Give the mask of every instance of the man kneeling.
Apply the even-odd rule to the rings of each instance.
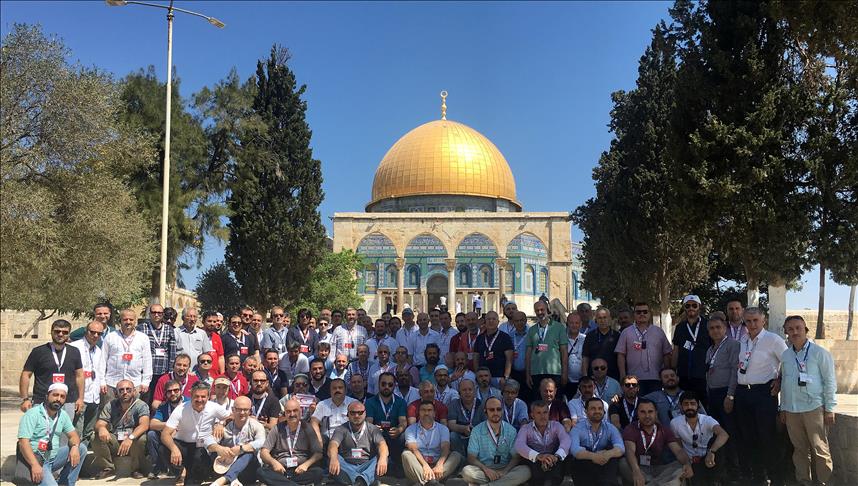
[[[129,380],[120,380],[116,385],[117,398],[108,403],[102,411],[96,424],[92,447],[95,457],[93,468],[98,471],[94,479],[102,480],[115,473],[117,477],[131,476],[137,480],[144,477],[140,469],[149,468],[145,458],[146,435],[149,428],[149,408],[146,403],[138,398],[134,384]]]
[[[498,398],[493,396],[486,399],[484,409],[487,420],[479,424],[472,430],[470,439],[468,443],[468,459],[469,465],[465,466],[462,472],[463,478],[470,484],[483,484],[490,483],[496,486],[515,486],[526,483],[531,475],[528,466],[519,465],[519,456],[514,449],[516,437],[516,429],[509,423],[502,420],[503,406],[502,401]]]
[[[340,482],[348,485],[369,486],[375,482],[376,476],[381,477],[387,473],[387,464],[389,451],[380,429],[376,426],[365,421],[366,410],[364,404],[358,401],[354,401],[348,405],[348,421],[335,429],[328,445],[329,473]]]

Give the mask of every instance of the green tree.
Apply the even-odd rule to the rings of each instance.
[[[174,75],[172,99],[171,160],[168,247],[168,282],[175,282],[179,277],[177,270],[181,269],[180,260],[190,257],[200,265],[205,241],[209,237],[224,241],[228,234],[221,221],[227,214],[223,199],[226,182],[222,174],[213,169],[218,163],[202,125],[201,119],[189,111],[186,103],[179,94],[179,79]],[[124,77],[121,98],[124,105],[122,121],[151,135],[150,157],[134,173],[131,180],[139,206],[146,216],[146,224],[138,229],[155,241],[160,241],[165,114],[165,84],[158,80],[153,67]],[[150,272],[150,298],[157,298],[159,286],[159,261],[154,261]]]
[[[585,234],[583,245],[584,281],[588,289],[612,303],[629,299],[648,301],[662,314],[662,327],[670,333],[670,297],[686,292],[706,280],[709,268],[708,256],[711,245],[702,227],[686,217],[685,206],[690,202],[677,196],[671,186],[673,177],[684,168],[670,149],[675,142],[670,121],[676,106],[674,91],[677,73],[676,56],[673,40],[667,35],[667,27],[662,23],[654,29],[652,42],[640,60],[636,88],[628,93],[622,91],[614,93],[610,127],[615,135],[609,150],[603,154],[594,173],[597,195],[576,211],[575,220]]]
[[[227,316],[239,311],[242,303],[239,287],[225,263],[220,262],[213,265],[202,274],[195,289],[198,299],[203,310],[211,310],[220,312]]]
[[[319,264],[312,269],[309,281],[302,296],[293,307],[296,311],[301,308],[307,308],[313,311],[315,316],[324,307],[335,309],[345,309],[349,307],[359,307],[363,301],[357,291],[357,272],[363,268],[362,259],[350,249],[339,252],[333,252],[325,250]]]
[[[118,87],[111,77],[93,68],[86,68],[68,62],[69,52],[60,39],[45,36],[40,26],[16,24],[3,40],[0,58],[0,118],[2,125],[2,145],[0,149],[0,189],[3,198],[0,207],[0,276],[0,304],[3,308],[40,310],[40,318],[48,318],[47,310],[82,313],[98,301],[108,300],[117,304],[130,304],[143,296],[148,271],[156,257],[153,242],[143,230],[145,221],[128,186],[129,177],[151,155],[148,136],[120,122],[121,105]]]
[[[231,215],[229,223],[230,239],[226,249],[226,261],[240,284],[246,301],[258,308],[267,308],[276,303],[290,305],[300,298],[314,268],[323,256],[325,235],[318,208],[323,198],[320,162],[313,158],[310,146],[311,131],[305,119],[307,104],[302,98],[306,85],[297,85],[295,76],[287,65],[288,51],[274,46],[267,61],[258,61],[256,76],[256,91],[252,109],[260,124],[241,133],[240,150],[236,158],[234,177],[228,202]]]

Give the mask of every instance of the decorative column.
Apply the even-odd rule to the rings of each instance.
[[[504,258],[496,258],[496,264],[498,268],[498,287],[499,291],[498,296],[498,302],[500,306],[501,295],[503,295],[505,291],[506,281],[505,273],[508,262],[508,260]],[[499,310],[502,311],[502,309]]]
[[[377,316],[381,317],[381,315],[384,311],[384,304],[385,299],[382,290],[378,289],[380,290],[377,290]]]
[[[398,271],[397,278],[397,308],[400,315],[403,312],[405,303],[404,294],[405,266],[405,258],[398,258],[395,260],[395,264]]]
[[[424,312],[428,312],[428,305],[429,307],[428,298],[428,294],[427,290],[424,286],[420,291],[421,297],[421,311]]]
[[[446,268],[448,272],[448,285],[447,308],[450,313],[455,316],[456,294],[455,275],[455,271],[457,260],[454,258],[450,259],[445,259]]]

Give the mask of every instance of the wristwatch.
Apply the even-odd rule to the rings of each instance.
[[[134,439],[135,441],[135,437],[133,433],[131,433],[126,437],[129,439],[133,441]]]
[[[726,395],[726,398],[732,401],[735,399],[733,395]]]

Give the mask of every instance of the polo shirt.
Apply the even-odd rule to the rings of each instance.
[[[566,431],[564,426],[556,421],[550,420],[547,425],[544,433],[540,433],[536,425],[532,422],[520,428],[517,435],[515,447],[517,452],[521,457],[526,458],[530,461],[535,463],[536,459],[539,454],[548,453],[557,455],[563,460],[567,456],[571,442],[570,436]]]
[[[426,348],[429,344],[436,344],[440,347],[441,336],[438,332],[428,328],[425,335],[418,329],[408,335],[407,346],[408,351],[411,356],[414,365],[420,367],[426,365],[426,360],[424,352]]]
[[[254,333],[247,334],[243,334],[238,338],[229,332],[224,332],[220,337],[225,357],[234,354],[239,356],[242,364],[247,357],[255,354],[259,349],[259,344]],[[241,352],[242,348],[245,348],[245,352]]]
[[[695,326],[691,326],[687,320],[680,322],[674,329],[672,344],[678,348],[677,372],[680,377],[702,379],[706,378],[706,353],[712,342],[708,334],[707,321],[701,317]]]
[[[448,407],[439,401],[437,400],[433,400],[435,411],[435,421],[448,420]],[[419,419],[418,413],[421,400],[419,398],[409,403],[407,410],[407,417],[411,417]]]
[[[398,426],[400,417],[403,418],[407,417],[406,402],[400,397],[392,394],[390,403],[382,403],[382,396],[376,395],[365,402],[367,420],[372,419],[372,423],[380,427],[383,431],[392,426]]]
[[[50,419],[47,412],[43,406],[33,406],[24,414],[19,423],[17,439],[28,439],[33,452],[38,455],[42,455],[38,449],[38,442],[47,438],[51,430],[56,426],[55,432],[51,437],[50,450],[45,457],[46,462],[55,456],[57,451],[60,447],[60,436],[66,435],[75,429],[67,413],[61,407],[54,419]]]
[[[282,416],[282,409],[280,403],[275,394],[274,394],[269,391],[260,398],[254,398],[252,393],[247,395],[251,400],[251,417],[255,417],[259,422],[265,424],[272,417],[276,418]]]
[[[39,404],[45,400],[48,388],[53,382],[53,373],[63,373],[63,383],[69,387],[65,403],[74,403],[78,398],[79,393],[76,381],[76,371],[83,368],[81,357],[79,349],[68,344],[63,345],[63,350],[55,354],[52,342],[33,348],[24,364],[23,370],[32,372],[34,377],[33,394],[33,404]]]
[[[262,338],[260,344],[262,350],[274,349],[280,353],[281,359],[287,350],[289,328],[283,327],[279,330],[278,330],[273,327],[269,327],[263,331]]]
[[[513,351],[513,343],[511,337],[498,329],[493,336],[489,337],[486,333],[480,334],[477,338],[475,345],[474,351],[478,354],[480,366],[488,367],[491,373],[492,377],[505,377],[506,355],[506,351]]]
[[[289,457],[296,457],[298,466],[307,461],[314,454],[323,452],[322,445],[311,426],[305,422],[300,422],[293,436],[286,422],[281,422],[269,431],[262,448],[267,449],[273,457],[285,467],[287,467]]]
[[[598,328],[587,333],[582,350],[582,357],[586,358],[591,362],[596,359],[604,359],[608,365],[607,374],[614,378],[619,378],[619,371],[615,349],[620,336],[619,332],[610,328],[606,334],[602,334]]]
[[[194,327],[192,331],[188,331],[185,326],[175,327],[175,335],[176,349],[177,353],[184,353],[190,355],[192,367],[197,364],[197,359],[200,354],[206,353],[212,351],[212,347],[211,342],[205,332],[201,328]]]
[[[317,405],[312,417],[319,421],[323,425],[322,429],[328,438],[332,436],[335,429],[348,421],[348,408],[349,404],[355,401],[353,398],[346,396],[341,404],[338,406],[334,404],[331,398],[320,401]]]
[[[635,455],[639,463],[642,455],[646,454],[650,456],[650,465],[657,465],[665,464],[663,459],[665,452],[669,450],[668,445],[671,442],[677,442],[678,440],[669,426],[656,423],[653,426],[655,430],[655,438],[645,435],[649,448],[645,450],[641,435],[642,434],[637,421],[629,424],[623,431],[622,436],[624,441],[634,442],[635,446]]]
[[[474,426],[486,420],[483,407],[481,401],[475,398],[474,404],[471,408],[467,408],[462,404],[460,399],[453,400],[450,404],[449,410],[446,415],[446,419],[454,421],[457,425],[469,425]],[[439,419],[436,412],[436,420]]]
[[[77,348],[82,358],[85,379],[84,394],[84,403],[100,404],[100,389],[104,382],[104,378],[106,370],[106,365],[103,352],[100,346],[90,346],[86,339],[81,339],[70,344]]]
[[[194,410],[192,402],[188,401],[175,408],[171,414],[165,425],[175,431],[175,439],[185,442],[196,443],[198,447],[206,447],[217,443],[212,434],[212,428],[216,421],[221,421],[231,416],[231,412],[222,406],[209,399],[204,406],[203,410],[199,413]]]
[[[583,450],[594,452],[615,448],[625,453],[625,448],[622,436],[618,429],[609,422],[601,421],[599,425],[598,431],[594,432],[590,421],[585,419],[580,421],[574,426],[570,432],[571,442],[570,449],[570,453],[574,456]]]
[[[117,440],[124,440],[124,437],[120,438],[121,434],[130,434],[139,423],[141,418],[150,416],[149,406],[143,400],[137,399],[131,404],[126,412],[122,412],[121,402],[118,398],[113,400],[106,406],[102,410],[99,416],[99,420],[107,423],[110,431],[117,436]]]
[[[675,436],[679,439],[686,453],[691,457],[701,457],[705,456],[708,450],[708,444],[715,434],[715,427],[720,425],[713,417],[704,414],[698,413],[697,419],[698,423],[693,431],[688,423],[685,416],[678,416],[671,420],[670,427]],[[698,440],[693,440],[696,433]],[[696,448],[693,447],[694,443],[698,444]]]
[[[441,444],[445,442],[449,444],[450,440],[450,433],[448,428],[444,425],[438,422],[433,422],[432,428],[426,429],[419,421],[408,426],[405,432],[405,444],[416,444],[418,449],[428,463],[433,464],[441,457]]]
[[[174,379],[174,374],[171,372],[160,377],[156,384],[155,390],[152,390],[153,396],[153,400],[163,401],[166,399],[164,389],[167,382]],[[191,389],[194,384],[199,381],[199,377],[195,374],[187,374],[183,380],[178,380],[182,391],[181,395],[189,399],[191,396]]]
[[[835,374],[835,368],[831,354],[826,350],[808,340],[803,348],[797,352],[791,344],[782,354],[781,410],[792,413],[800,413],[807,412],[823,407],[826,412],[833,412],[837,404],[836,393],[837,386]],[[802,372],[807,374],[804,386],[799,384],[800,375]]]
[[[236,374],[235,378],[230,378],[227,374],[222,376],[230,380],[230,384],[229,386],[228,397],[234,401],[238,396],[245,395],[250,391],[250,387],[246,379],[241,372]]]
[[[575,339],[570,338],[567,333],[568,378],[571,383],[577,383],[582,375],[582,352],[586,336],[584,333],[579,333]]]
[[[538,324],[534,325],[528,330],[527,343],[527,350],[530,355],[531,375],[562,375],[561,351],[559,347],[568,345],[566,327],[556,321],[551,320],[544,329]],[[544,345],[544,350],[539,349]]]
[[[474,455],[480,462],[489,467],[495,469],[499,469],[506,466],[510,461],[514,449],[516,437],[516,430],[514,426],[502,420],[500,423],[500,432],[497,437],[493,437],[493,431],[490,430],[488,421],[487,420],[480,423],[473,428],[469,438],[467,451],[468,455]],[[495,463],[495,458],[499,459],[499,463]]]
[[[339,444],[339,455],[347,462],[351,464],[363,464],[378,456],[378,445],[385,440],[379,427],[364,421],[360,427],[355,429],[350,422],[346,422],[335,429],[330,440]],[[357,450],[360,450],[360,457],[355,456]]]
[[[219,359],[226,356],[224,350],[221,338],[219,334],[213,331],[210,335],[208,333],[206,334],[211,343],[212,350],[209,353],[212,357],[214,361],[213,365],[213,369],[219,369]],[[225,367],[224,370],[219,370],[225,372]]]
[[[615,348],[616,353],[624,354],[626,359],[626,374],[637,376],[639,380],[659,380],[659,371],[663,368],[664,356],[672,352],[672,346],[661,328],[651,324],[642,332],[633,324],[623,330]]]
[[[781,337],[764,329],[763,328],[754,340],[750,339],[750,335],[743,336],[740,343],[738,384],[742,385],[765,384],[778,376],[780,366],[783,353],[787,349],[787,345]],[[744,368],[745,373],[741,373]]]

